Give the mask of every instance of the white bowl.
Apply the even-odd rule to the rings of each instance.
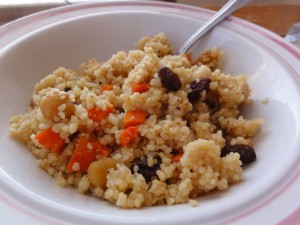
[[[278,36],[250,23],[232,17],[215,29],[192,49],[194,55],[207,49],[217,46],[226,53],[224,72],[232,74],[246,74],[252,90],[253,103],[243,110],[247,118],[263,117],[267,121],[254,141],[258,157],[256,162],[245,168],[245,181],[231,187],[228,191],[209,194],[198,199],[199,207],[192,208],[187,204],[150,207],[137,210],[123,210],[99,199],[79,194],[75,189],[58,187],[53,178],[37,167],[33,156],[24,147],[8,136],[9,119],[12,115],[24,113],[29,102],[34,84],[43,77],[61,66],[77,70],[80,64],[93,57],[106,61],[115,51],[132,49],[139,38],[164,32],[168,37],[175,50],[200,26],[213,14],[211,11],[182,5],[153,2],[126,2],[122,1],[84,4],[59,8],[39,13],[14,22],[0,28],[0,97],[1,111],[0,118],[1,126],[0,139],[1,143],[0,154],[0,209],[1,213],[0,224],[84,224],[196,224],[273,224],[281,221],[300,205],[292,199],[300,186],[299,178],[300,140],[299,136],[300,126],[300,96],[299,87],[300,65],[300,52]],[[266,97],[270,100],[268,104],[261,104]],[[272,212],[283,204],[286,208]]]

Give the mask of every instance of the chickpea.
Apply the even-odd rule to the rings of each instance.
[[[110,158],[104,158],[100,159],[91,163],[88,168],[87,175],[89,179],[89,180],[94,186],[102,188],[102,189],[106,187],[106,185],[108,170],[112,168],[116,167],[117,162],[114,159]]]
[[[40,104],[40,108],[42,113],[45,118],[54,122],[58,122],[59,119],[60,121],[59,111],[59,107],[63,104],[67,105],[63,111],[61,111],[65,114],[65,118],[69,118],[74,114],[75,108],[74,104],[70,101],[69,96],[67,93],[55,92],[53,92],[43,98]]]

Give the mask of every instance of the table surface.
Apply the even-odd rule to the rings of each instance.
[[[233,15],[251,22],[261,26],[281,36],[285,36],[288,30],[292,25],[296,23],[300,23],[300,4],[292,5],[285,4],[275,5],[271,4],[269,5],[251,5],[243,8],[234,13]],[[210,9],[218,10],[221,7],[217,7],[211,6]]]
[[[239,10],[235,13],[233,15],[251,22],[261,26],[281,36],[285,36],[287,34],[288,28],[292,26],[295,23],[300,22],[300,1],[299,4],[264,4],[266,5],[256,4],[258,5],[253,4],[245,7]],[[60,4],[36,5],[13,5],[4,7],[0,7],[0,25],[4,24],[11,21],[24,16],[40,11],[55,7],[58,7],[67,4],[64,2]],[[214,10],[218,10],[221,6],[208,5],[202,6],[202,7]],[[193,5],[201,6],[201,1],[193,1]],[[184,3],[184,0],[181,0],[180,3]]]

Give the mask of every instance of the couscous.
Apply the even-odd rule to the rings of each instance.
[[[30,151],[37,159],[37,164],[55,179],[60,186],[74,186],[81,193],[88,193],[124,208],[136,208],[161,204],[191,203],[194,207],[197,203],[196,198],[213,190],[226,190],[230,184],[243,180],[243,165],[254,161],[256,156],[251,140],[262,124],[262,119],[249,120],[240,115],[239,106],[249,101],[250,88],[244,75],[233,76],[220,72],[222,54],[218,49],[212,49],[202,54],[196,61],[192,61],[190,56],[185,54],[174,55],[166,36],[162,33],[151,37],[144,37],[136,44],[136,50],[116,52],[106,63],[92,59],[81,66],[81,71],[77,72],[63,68],[59,68],[36,84],[28,112],[11,118],[10,136],[25,143]]]

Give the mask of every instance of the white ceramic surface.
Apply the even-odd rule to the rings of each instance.
[[[300,206],[300,202],[294,201],[293,196],[299,193],[300,183],[299,179],[300,173],[300,137],[300,91],[299,86],[300,74],[300,51],[274,34],[252,24],[235,18],[231,18],[218,27],[193,48],[193,55],[215,46],[220,47],[225,52],[224,69],[226,73],[238,75],[242,73],[247,75],[252,91],[252,98],[254,102],[243,109],[244,117],[251,118],[262,117],[267,121],[254,141],[258,157],[256,162],[245,168],[245,181],[231,187],[228,191],[211,194],[198,198],[199,206],[192,209],[188,204],[152,207],[135,210],[123,210],[99,199],[79,194],[75,189],[58,187],[54,180],[43,171],[37,167],[34,157],[20,144],[8,137],[9,119],[14,114],[24,113],[29,102],[33,87],[36,82],[60,66],[78,70],[80,63],[94,57],[100,60],[107,60],[115,51],[133,49],[135,43],[139,38],[162,32],[166,33],[175,50],[205,21],[212,15],[211,11],[187,6],[154,2],[123,2],[114,2],[94,3],[64,7],[36,14],[14,22],[0,28],[0,103],[1,107],[0,124],[0,224],[60,224],[129,224],[222,224],[275,224],[282,221]],[[266,97],[270,100],[268,104],[261,104]],[[292,218],[295,221],[300,218],[298,214]]]

